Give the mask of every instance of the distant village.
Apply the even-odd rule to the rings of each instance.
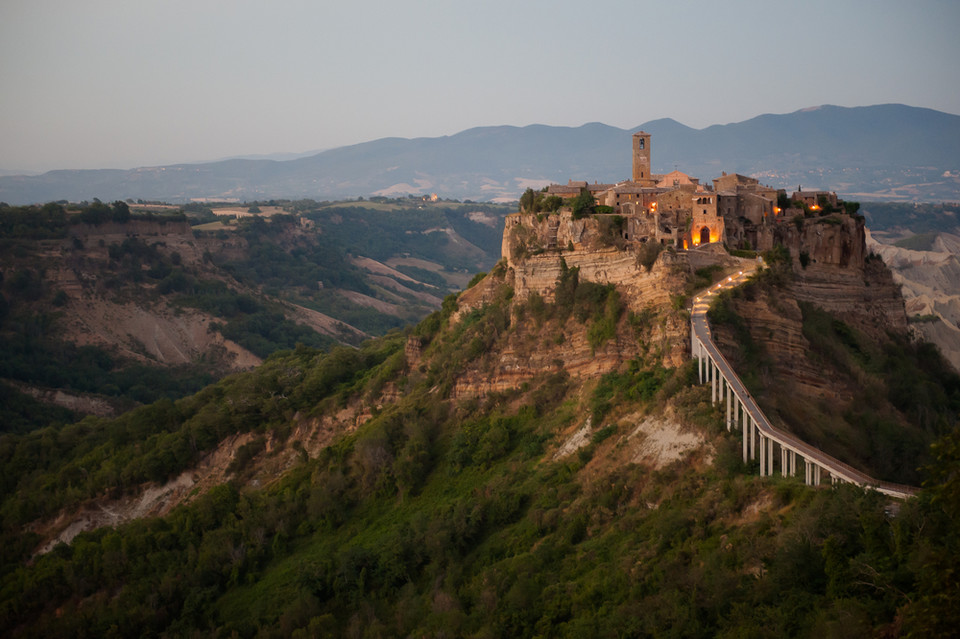
[[[632,179],[613,184],[605,184],[570,180],[566,185],[554,184],[547,187],[546,193],[570,202],[586,191],[592,195],[598,210],[624,217],[623,236],[625,240],[637,242],[654,241],[686,249],[721,241],[736,248],[756,248],[758,228],[767,223],[811,210],[832,209],[839,205],[835,192],[797,190],[788,198],[785,190],[764,186],[756,179],[738,174],[723,174],[708,186],[678,170],[663,175],[651,173],[651,135],[640,130],[632,136],[633,148]]]

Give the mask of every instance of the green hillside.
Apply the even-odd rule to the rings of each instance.
[[[482,370],[517,330],[542,349],[576,339],[646,340],[646,328],[684,311],[661,308],[645,318],[621,313],[598,285],[575,284],[561,307],[533,299],[517,301],[495,271],[483,284],[496,293],[485,306],[451,322],[458,305],[454,297],[415,328],[326,353],[303,347],[274,354],[257,370],[232,376],[188,398],[142,407],[116,420],[87,419],[79,424],[0,439],[3,532],[0,624],[9,636],[472,637],[615,637],[950,636],[957,624],[960,492],[955,471],[960,460],[960,434],[955,429],[935,450],[920,497],[902,504],[849,486],[815,489],[788,478],[761,479],[740,461],[739,440],[727,433],[705,387],[696,386],[694,365],[664,370],[654,349],[599,379],[574,379],[559,371],[546,371],[526,384],[480,399],[453,395],[454,380],[470,367]],[[249,437],[231,459],[225,483],[198,493],[168,514],[86,532],[40,556],[35,554],[50,517],[85,504],[91,510],[136,492],[141,482],[175,477],[237,432]],[[675,461],[633,458],[635,424],[647,418],[667,420],[698,441]],[[301,425],[355,409],[358,425],[337,434],[312,457],[294,433]],[[565,452],[573,431],[587,433],[581,447]],[[294,460],[284,473],[268,471],[283,459]]]

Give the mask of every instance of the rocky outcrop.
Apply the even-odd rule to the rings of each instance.
[[[616,336],[596,349],[588,341],[585,328],[571,318],[563,327],[555,319],[537,328],[533,323],[517,325],[501,344],[496,353],[468,366],[457,379],[452,392],[455,398],[485,396],[493,392],[503,392],[519,388],[522,384],[546,373],[563,371],[578,379],[595,378],[616,369],[623,363],[644,353],[643,345],[634,335],[625,317],[621,319]]]
[[[497,352],[468,367],[457,381],[452,393],[457,397],[472,397],[513,389],[541,374],[563,371],[576,378],[600,377],[634,358],[652,358],[669,367],[679,366],[688,358],[689,322],[674,302],[682,299],[690,267],[687,255],[659,247],[621,241],[614,216],[599,216],[576,220],[569,213],[539,216],[522,214],[508,216],[504,233],[503,260],[483,281],[461,295],[452,321],[456,322],[472,310],[496,302],[501,286],[512,288],[513,319],[509,333],[498,342]],[[564,324],[554,318],[541,323],[522,313],[525,304],[535,295],[547,303],[555,302],[557,284],[565,269],[578,269],[578,281],[615,285],[625,310],[618,323],[615,336],[597,346],[590,343],[588,327],[569,317]]]
[[[758,239],[758,249],[769,250],[780,244],[789,250],[793,265],[794,281],[791,290],[793,297],[799,302],[809,302],[856,324],[865,330],[881,333],[891,330],[901,332],[907,329],[906,315],[902,296],[889,270],[882,261],[871,257],[867,248],[864,218],[838,214],[823,217],[806,218],[798,217],[762,227]]]
[[[668,249],[660,253],[655,261],[651,260],[649,268],[642,263],[654,248],[640,243],[624,243],[612,216],[599,216],[576,220],[568,212],[551,215],[516,214],[507,217],[503,243],[503,256],[512,278],[510,282],[518,299],[525,299],[532,291],[551,302],[563,267],[579,268],[579,279],[604,284],[615,283],[627,307],[636,310],[670,303],[671,295],[682,294],[685,274],[690,269],[686,256]]]

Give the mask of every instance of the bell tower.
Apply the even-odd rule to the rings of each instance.
[[[651,154],[650,143],[651,135],[642,131],[633,134],[633,172],[632,181],[644,185],[652,185],[653,183],[651,176]]]

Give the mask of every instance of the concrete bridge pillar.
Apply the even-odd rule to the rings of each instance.
[[[788,450],[781,445],[780,448],[780,466],[781,476],[784,477],[790,476],[787,458],[788,454]]]
[[[767,451],[766,440],[767,438],[760,434],[760,477],[766,477],[766,464],[767,460],[766,449]]]
[[[697,364],[699,381],[700,385],[704,383],[703,366],[703,362],[702,353],[699,348],[696,350]],[[697,345],[699,346],[701,342],[697,341]]]
[[[748,445],[749,429],[747,423],[747,419],[745,418],[741,429],[742,439],[742,452],[743,462],[746,463],[748,462]]]
[[[770,438],[766,438],[767,442],[767,453],[768,471],[767,475],[771,477],[774,473],[774,441]]]
[[[750,459],[753,460],[757,458],[757,432],[756,423],[753,417],[751,415],[750,420]]]
[[[732,412],[733,410],[731,389],[729,383],[726,383],[726,427],[728,431],[732,431]]]
[[[717,393],[718,389],[717,386],[718,382],[717,378],[718,370],[715,363],[711,360],[710,364],[711,370],[711,400],[712,404],[716,404],[718,400]]]

